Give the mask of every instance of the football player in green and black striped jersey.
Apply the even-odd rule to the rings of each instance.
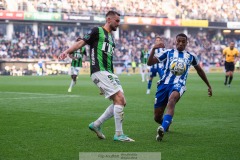
[[[148,70],[147,66],[148,54],[149,50],[148,52],[148,46],[146,45],[145,44],[143,49],[141,49],[140,62],[139,69],[140,67],[140,73],[142,78],[142,82],[146,81],[145,80],[145,77],[147,80],[148,76]]]
[[[81,48],[75,51],[71,54],[69,54],[69,56],[72,60],[71,65],[71,77],[72,79],[70,85],[68,89],[68,92],[71,92],[72,91],[72,87],[76,84],[78,73],[79,75],[80,70],[82,67],[82,62],[86,61],[85,60],[86,52],[86,48],[84,47]],[[76,42],[80,41],[81,39],[82,38],[77,38]]]
[[[108,98],[113,101],[107,108],[103,114],[95,121],[89,124],[89,129],[95,132],[100,139],[105,139],[104,135],[101,131],[101,126],[104,122],[114,116],[115,124],[115,134],[113,138],[115,141],[128,142],[133,142],[134,140],[125,135],[122,128],[123,116],[124,112],[123,111],[126,102],[123,90],[117,75],[114,74],[113,65],[113,57],[115,45],[114,39],[111,32],[116,31],[119,25],[120,21],[120,14],[115,11],[109,11],[106,15],[106,22],[104,26],[99,27],[95,27],[86,34],[83,39],[77,42],[71,47],[60,54],[59,59],[64,59],[68,55],[82,47],[87,44],[90,46],[90,60],[91,78],[93,82],[97,85],[101,92],[101,93],[105,95],[105,98]],[[97,104],[93,107],[98,107]]]

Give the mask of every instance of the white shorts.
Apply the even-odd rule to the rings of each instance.
[[[121,91],[123,93],[122,85],[121,87],[119,79],[115,74],[110,73],[106,71],[100,71],[93,73],[91,76],[92,81],[98,86],[100,90],[105,96],[105,98],[109,98],[113,95],[119,91]]]
[[[80,71],[80,67],[71,67],[71,70],[70,75],[78,75]]]

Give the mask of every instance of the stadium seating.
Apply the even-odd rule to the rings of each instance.
[[[118,11],[122,15],[138,16],[157,17],[166,17],[172,19],[180,18],[183,19],[204,19],[215,22],[240,21],[240,1],[234,0],[222,1],[217,0],[207,1],[208,4],[206,6],[206,1],[192,0],[188,1],[182,0],[161,0],[159,3],[159,0],[140,0],[142,1],[136,0],[80,0],[18,0],[16,4],[12,4],[12,0],[0,0],[0,9],[15,10],[31,11],[54,12],[71,13],[78,14],[93,15],[100,14],[104,15],[109,9]]]

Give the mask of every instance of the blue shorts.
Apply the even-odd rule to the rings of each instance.
[[[166,106],[168,102],[168,100],[172,92],[175,91],[179,92],[180,96],[181,97],[186,90],[186,89],[185,85],[179,84],[164,84],[160,83],[157,88],[157,91],[155,95],[155,101],[154,108],[158,108],[164,106]]]
[[[158,73],[158,69],[152,68],[150,70],[150,76],[151,78],[156,77],[157,73]]]
[[[158,74],[161,79],[162,70],[158,68],[151,68],[150,71],[150,77],[152,78],[157,76],[157,72]]]

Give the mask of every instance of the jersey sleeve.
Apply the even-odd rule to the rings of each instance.
[[[194,66],[198,65],[199,64],[199,60],[197,56],[195,54],[191,54],[193,55],[193,59],[191,64]]]
[[[237,48],[236,51],[236,56],[239,56],[239,52]]]
[[[168,51],[169,50],[162,51],[164,50],[159,50],[159,52],[155,52],[154,56],[157,58],[159,62],[165,61],[167,59]]]
[[[98,34],[98,27],[95,27],[91,29],[88,33],[84,35],[83,40],[89,45],[93,43],[93,42],[96,38]]]
[[[163,48],[159,48],[157,49],[156,49],[154,54],[155,56],[156,57],[160,57],[163,53],[165,49]]]

